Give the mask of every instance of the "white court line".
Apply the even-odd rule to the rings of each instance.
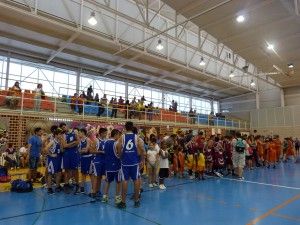
[[[225,177],[221,178],[221,179],[234,181],[248,183],[257,184],[262,185],[275,187],[282,188],[290,189],[295,190],[300,190],[300,187],[292,187],[280,185],[271,184],[258,182],[245,180],[241,180],[229,178],[224,178]]]

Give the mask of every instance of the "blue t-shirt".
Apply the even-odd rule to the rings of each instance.
[[[30,154],[30,157],[40,157],[41,150],[42,146],[42,141],[40,137],[36,135],[32,135],[34,136],[31,136],[28,142],[31,146],[29,154]]]
[[[137,137],[135,134],[131,133],[126,133],[128,134],[123,135],[123,144],[122,153],[121,162],[123,166],[131,166],[139,164],[140,160],[137,149]]]
[[[52,146],[49,150],[51,153],[52,154],[58,154],[58,156],[61,152],[61,147],[59,143],[56,139],[53,140],[54,144]]]
[[[99,153],[101,154],[96,154],[95,159],[94,157],[94,162],[100,162],[104,163],[105,159],[105,153]],[[98,152],[100,152],[104,151],[104,147],[106,140],[98,139],[98,143],[99,143],[97,147]]]
[[[70,132],[68,132],[65,134],[65,138],[67,143],[68,144],[76,140],[76,133],[75,135],[74,131]],[[78,150],[78,146],[72,146],[74,147],[66,148],[65,148],[66,150],[70,152],[70,151],[77,152]]]
[[[117,157],[116,152],[116,141],[112,139],[110,139],[106,141],[104,145],[105,157],[105,168],[107,172],[114,172],[120,170],[121,166],[121,163],[119,158]]]

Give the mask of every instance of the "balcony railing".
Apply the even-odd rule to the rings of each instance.
[[[181,125],[187,127],[212,127],[232,129],[249,129],[249,122],[239,120],[215,117],[211,117],[210,115],[198,114],[180,113],[158,108],[144,108],[139,110],[130,106],[120,105],[101,105],[95,101],[89,102],[85,101],[84,103],[76,102],[71,103],[69,98],[50,98],[46,96],[43,98],[37,97],[32,93],[21,93],[13,96],[5,95],[0,93],[0,111],[9,113],[14,112],[23,115],[37,115],[46,116],[50,118],[58,118],[62,117],[66,118],[70,118],[74,120],[79,119],[104,120],[114,122],[122,122],[125,120],[135,120],[145,124]]]

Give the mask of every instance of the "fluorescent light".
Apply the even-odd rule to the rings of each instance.
[[[274,45],[272,44],[268,44],[267,47],[267,49],[272,50],[274,50]]]
[[[256,85],[254,81],[252,79],[250,85],[253,87]]]
[[[202,56],[201,59],[201,60],[199,64],[201,66],[205,66],[206,64]]]
[[[245,17],[242,15],[238,15],[240,16],[236,17],[236,21],[239,23],[241,23],[245,21]]]
[[[158,45],[156,47],[157,50],[161,51],[164,47],[162,44],[162,42],[160,38],[158,41]]]
[[[292,68],[290,69],[294,68],[294,66],[291,62],[289,65],[288,63],[288,68]]]
[[[231,73],[229,75],[230,78],[236,77],[235,76],[232,70]]]
[[[91,15],[89,19],[88,18],[88,23],[93,26],[94,26],[98,23],[97,22],[95,15],[95,12],[91,12]]]

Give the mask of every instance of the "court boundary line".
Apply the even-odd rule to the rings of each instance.
[[[282,218],[288,220],[300,222],[300,217],[296,217],[283,214],[277,213],[272,213],[271,215],[275,217]]]
[[[247,223],[247,225],[254,225],[266,218],[268,217],[278,210],[283,208],[293,202],[299,199],[300,199],[300,194],[298,194],[293,197],[286,200],[282,203],[278,205],[275,207],[274,207],[263,214],[259,216]]]
[[[300,187],[293,187],[281,185],[272,184],[260,182],[253,181],[247,180],[240,180],[232,178],[228,178],[224,177],[222,178],[220,178],[220,179],[233,181],[246,183],[257,184],[261,185],[274,187],[281,188],[296,190],[300,190]]]

